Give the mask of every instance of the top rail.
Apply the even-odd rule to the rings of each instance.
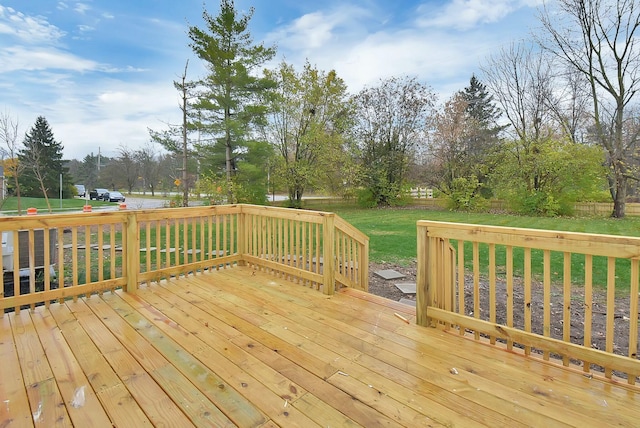
[[[502,344],[509,349],[520,349],[527,355],[540,355],[544,360],[558,361],[550,356],[558,356],[563,365],[578,364],[588,373],[603,371],[606,377],[611,378],[616,371],[633,385],[640,374],[638,355],[639,330],[638,298],[640,277],[640,238],[428,221],[418,221],[418,240],[417,317],[420,324],[457,329],[461,335],[471,332],[476,340],[487,340],[494,344]],[[595,331],[596,321],[604,326],[603,331]],[[624,337],[625,346],[618,345]]]

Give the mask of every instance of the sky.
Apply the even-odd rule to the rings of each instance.
[[[195,80],[205,75],[205,67],[189,48],[188,26],[205,27],[202,17],[203,7],[214,17],[219,11],[219,0],[94,0],[0,0],[0,111],[19,123],[21,138],[34,124],[38,115],[46,118],[57,140],[63,144],[65,159],[82,159],[90,153],[116,157],[121,147],[137,149],[150,143],[148,129],[163,130],[170,124],[180,124],[179,96],[172,83],[180,78],[189,60],[188,79]],[[411,76],[430,86],[442,101],[467,86],[473,74],[482,78],[481,64],[512,42],[527,38],[538,27],[536,16],[540,0],[237,0],[234,5],[239,12],[255,11],[249,27],[254,42],[277,47],[277,54],[269,68],[284,60],[300,69],[306,60],[324,71],[335,69],[353,94],[390,76]]]

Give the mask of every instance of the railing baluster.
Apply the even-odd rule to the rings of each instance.
[[[614,342],[615,297],[616,279],[615,258],[611,257],[607,257],[607,299],[606,322],[606,333],[605,350],[608,352],[613,352]],[[608,366],[605,370],[605,377],[611,378],[612,374],[612,370]]]
[[[588,253],[585,257],[585,273],[584,296],[584,341],[583,343],[585,347],[592,348],[592,326],[593,304],[593,297],[592,293],[593,289],[593,256]],[[586,372],[590,372],[590,362],[584,360],[583,365],[583,370]]]
[[[638,345],[638,293],[640,292],[639,287],[640,263],[639,259],[635,258],[631,260],[630,287],[630,317],[629,321],[630,325],[629,332],[629,342],[628,355],[630,358],[637,359]],[[628,383],[634,385],[636,381],[636,376],[628,376]]]
[[[458,312],[462,315],[466,315],[465,296],[465,273],[464,268],[465,258],[464,249],[465,241],[459,239],[457,243],[457,257],[458,279],[457,283],[458,285],[457,291],[458,295]],[[460,335],[465,335],[465,329],[460,327],[459,331]]]
[[[110,277],[115,279],[116,275],[116,226],[112,223],[110,226],[110,256],[111,254],[110,263]],[[123,256],[123,263],[126,262],[126,257]]]
[[[84,240],[85,264],[85,283],[89,283],[92,282],[91,273],[91,232],[89,226],[85,226],[84,231]]]
[[[146,222],[145,227],[145,238],[146,236],[145,245],[145,262],[147,272],[151,271],[151,257],[152,259],[151,250],[151,222]],[[146,284],[149,285],[149,283]]]
[[[513,327],[514,311],[514,288],[513,265],[513,247],[509,245],[505,249],[506,279],[507,301],[507,306],[506,323],[508,327]],[[513,339],[507,339],[507,348],[510,352],[513,347]]]
[[[70,251],[72,252],[72,284],[74,287],[78,285],[78,232],[77,227],[72,227],[72,239]]]
[[[98,281],[104,281],[104,232],[103,225],[97,225],[97,234],[98,256]]]
[[[35,245],[28,245],[28,254],[29,276],[29,289],[30,293],[35,293],[36,290],[35,285]],[[28,239],[30,243],[35,242],[34,233],[34,229],[28,229]],[[31,310],[35,309],[35,303],[31,303],[30,306]]]
[[[551,269],[551,250],[544,250],[543,255],[543,272],[544,270],[543,282],[543,336],[547,337],[551,337]],[[548,351],[544,349],[543,356],[544,360],[549,360],[550,355]]]
[[[49,266],[51,266],[50,241],[50,234],[51,229],[43,228],[43,237],[44,251],[43,256],[44,278],[44,291],[48,291],[51,290],[51,274]],[[50,304],[50,300],[45,300],[45,307],[49,308]],[[1,254],[0,256],[0,262],[2,259]],[[2,286],[1,281],[0,286]]]
[[[19,232],[18,230],[13,230],[13,272],[14,292],[13,296],[20,296],[20,278],[19,274],[20,266],[20,259]],[[20,310],[20,306],[15,306],[14,311],[18,314]]]
[[[472,245],[472,249],[473,253],[472,257],[473,263],[473,271],[474,309],[473,307],[474,314],[474,318],[480,319],[480,275],[479,252],[479,242],[474,241]],[[479,338],[479,332],[474,332],[475,338],[477,341]]]
[[[526,247],[524,250],[524,298],[524,330],[527,332],[531,332],[531,318],[532,312],[531,307],[532,303],[531,298],[532,275],[531,268],[531,248]],[[531,346],[525,346],[525,355],[530,355],[531,351]]]
[[[568,252],[564,252],[563,269],[563,340],[567,342],[571,342],[571,274],[571,253]],[[569,358],[567,355],[563,355],[563,366],[569,366]]]
[[[491,243],[488,248],[489,254],[489,284],[490,318],[490,322],[495,323],[496,321],[496,253],[495,255],[496,249],[495,244]],[[490,343],[495,344],[496,340],[495,336],[490,336]]]

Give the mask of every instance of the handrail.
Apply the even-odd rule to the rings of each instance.
[[[223,269],[238,264],[247,264],[330,294],[334,292],[336,285],[367,289],[368,267],[368,238],[333,213],[238,204],[233,205],[145,210],[134,210],[68,214],[51,214],[17,217],[3,217],[0,221],[0,233],[3,238],[0,255],[5,268],[0,281],[0,316],[8,307],[18,311],[22,307],[96,293],[121,287],[132,294],[142,284],[183,275],[197,274],[208,269]]]
[[[599,366],[606,378],[611,378],[615,370],[625,374],[629,383],[633,385],[640,374],[640,362],[638,358],[638,297],[640,277],[640,238],[428,221],[418,221],[417,323],[426,326],[439,326],[465,335],[471,332],[476,340],[487,340],[493,344],[501,344],[510,350],[521,349],[527,356],[541,352],[543,359],[556,362],[550,354],[560,355],[562,365],[580,364],[586,373],[592,373],[592,366]],[[593,349],[594,289],[600,286],[606,290],[606,325],[604,350]],[[614,341],[617,334],[628,334],[628,346],[623,356],[615,355]],[[616,300],[616,291],[629,290],[629,305],[623,309]],[[582,306],[584,315],[581,320],[576,318],[576,305]],[[552,305],[552,292],[562,295],[559,303]],[[578,302],[572,292],[580,289],[584,297]],[[514,295],[521,288],[523,302],[516,302]],[[542,295],[538,306],[532,296],[536,292]],[[504,319],[498,319],[498,307],[505,313]],[[552,317],[557,315],[562,319],[554,325]],[[581,342],[572,341],[572,337],[584,337]],[[536,325],[534,314],[543,321]],[[619,316],[622,309],[627,315]]]

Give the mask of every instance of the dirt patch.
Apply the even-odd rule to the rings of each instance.
[[[570,313],[570,342],[585,346],[585,318],[586,308],[584,287],[572,286],[570,299],[565,302],[562,284],[553,284],[551,288],[549,304],[551,325],[550,337],[562,340],[564,336],[564,313],[565,303]],[[369,291],[374,294],[398,301],[402,298],[415,300],[415,295],[405,295],[395,286],[393,282],[416,281],[417,264],[414,262],[407,266],[388,263],[379,264],[371,263],[369,267]],[[637,322],[638,314],[630,315],[630,296],[626,294],[615,297],[613,324],[613,352],[620,355],[629,355],[629,331],[631,322]],[[607,334],[607,296],[605,290],[593,287],[592,296],[591,340],[586,345],[596,349],[605,350]],[[531,287],[531,296],[530,303],[532,332],[543,335],[544,315],[544,288],[542,283],[533,281]],[[526,316],[525,289],[522,279],[515,278],[513,289],[513,326],[524,330]],[[496,282],[496,307],[495,318],[497,323],[507,325],[506,282],[499,278]],[[486,278],[479,281],[480,297],[478,304],[481,319],[490,320],[490,287]],[[474,316],[473,286],[473,276],[465,276],[465,313],[470,316]],[[394,269],[407,277],[400,280],[384,280],[373,273],[384,269]]]
[[[397,301],[403,298],[415,300],[415,294],[409,294],[406,295],[397,288],[393,283],[402,282],[416,282],[417,265],[413,263],[408,266],[400,266],[396,264],[386,263],[381,264],[373,263],[369,263],[369,292],[373,294]],[[390,269],[400,272],[406,277],[398,280],[385,280],[374,274],[375,271]]]

